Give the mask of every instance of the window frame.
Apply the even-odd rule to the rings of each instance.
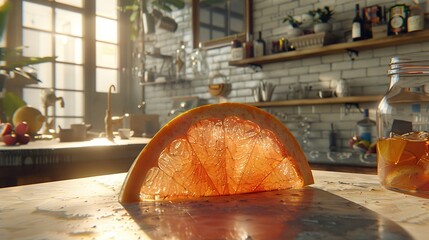
[[[84,98],[82,122],[90,123],[95,131],[102,131],[104,128],[104,121],[105,109],[107,105],[107,93],[103,92],[96,92],[96,42],[106,43],[103,41],[96,41],[95,30],[96,9],[95,8],[96,0],[84,0],[84,7],[80,8],[56,2],[44,0],[25,0],[26,1],[53,7],[59,6],[61,9],[74,11],[81,10],[83,22],[82,30],[83,45],[82,43],[83,53],[83,73],[84,83],[83,90]],[[128,17],[123,13],[118,11],[117,21],[118,31],[118,39],[116,44],[118,48],[118,59],[117,78],[119,92],[112,94],[112,112],[120,114],[131,112],[133,108],[131,104],[133,101],[132,81],[126,81],[123,79],[130,79],[131,74],[127,70],[130,57],[127,52],[132,44],[131,40],[128,36],[130,31],[127,23]],[[22,4],[24,0],[20,0],[15,2],[11,12],[9,13],[8,28],[6,36],[6,46],[10,48],[18,47],[23,45],[23,11]],[[52,76],[54,82],[55,80],[55,69],[53,62],[53,71]],[[31,88],[44,89],[36,86]],[[51,31],[55,33],[55,28]],[[42,113],[44,109],[39,109]],[[66,118],[69,116],[59,116]],[[8,29],[14,29],[12,32]],[[119,0],[117,4],[121,4]],[[64,103],[67,104],[67,99]]]

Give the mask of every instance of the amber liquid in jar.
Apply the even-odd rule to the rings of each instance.
[[[389,189],[399,191],[408,192],[429,193],[429,151],[428,153],[429,136],[427,132],[413,132],[397,136],[378,140],[377,146],[378,172],[382,185]]]

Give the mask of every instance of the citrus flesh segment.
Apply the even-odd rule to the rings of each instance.
[[[188,111],[175,118],[163,127],[145,147],[134,162],[123,185],[120,195],[120,202],[126,203],[148,200],[173,199],[226,195],[262,191],[292,188],[299,188],[314,182],[308,162],[302,150],[296,140],[286,127],[273,116],[255,107],[237,103],[225,103],[202,106]]]

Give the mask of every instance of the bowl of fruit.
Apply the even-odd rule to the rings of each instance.
[[[349,140],[349,146],[356,151],[360,153],[367,154],[376,154],[376,142],[372,142],[372,144],[370,141],[363,139],[362,139],[358,136],[354,136],[350,139]]]
[[[0,126],[0,138],[4,143],[5,145],[9,146],[20,145],[24,145],[29,143],[31,139],[30,135],[28,133],[28,126],[27,122],[20,122],[14,127],[12,124],[8,123],[1,123]]]

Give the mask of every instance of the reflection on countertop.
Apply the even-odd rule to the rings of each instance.
[[[118,201],[118,195],[126,174],[116,174],[41,184],[0,189],[0,210],[2,214],[0,221],[0,239],[69,239],[73,238],[88,239],[207,239],[370,239],[426,239],[429,232],[429,207],[427,199],[386,190],[381,187],[376,176],[372,175],[321,171],[313,171],[315,184],[302,189],[285,190],[180,201],[150,202],[122,205]]]
[[[25,145],[7,146],[3,144],[0,147],[0,187],[12,186],[68,179],[114,173],[126,172],[144,147],[150,140],[150,138],[142,138],[132,137],[126,140],[115,137],[113,142],[105,138],[96,138],[88,141],[70,142],[62,142],[58,139],[33,141]]]
[[[342,152],[338,151],[338,152],[323,151],[313,150],[305,153],[309,162],[312,163],[335,164],[340,165],[358,166],[367,167],[376,167],[376,154],[367,154],[363,153],[346,151]]]

